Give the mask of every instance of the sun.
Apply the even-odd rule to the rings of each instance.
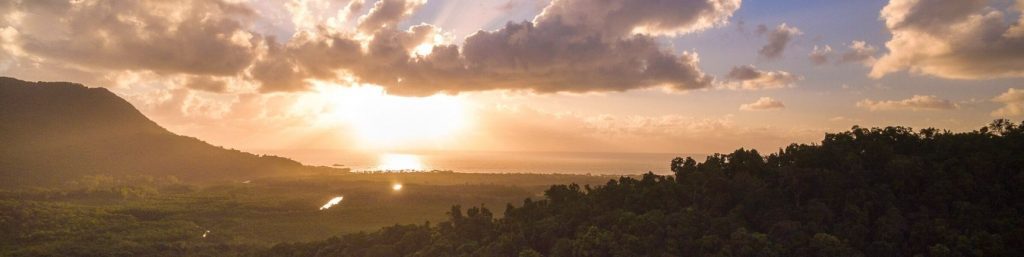
[[[340,122],[351,129],[356,139],[364,149],[376,150],[398,148],[407,148],[428,147],[451,141],[461,131],[467,127],[468,123],[467,103],[463,97],[447,95],[437,95],[426,97],[404,97],[388,95],[381,86],[364,85],[349,87],[340,85],[320,84],[315,87],[320,95],[328,101],[330,109],[327,118]]]

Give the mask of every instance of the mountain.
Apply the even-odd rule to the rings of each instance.
[[[60,82],[28,82],[0,76],[0,166],[0,186],[35,185],[64,181],[87,175],[145,175],[158,177],[171,176],[190,181],[235,179],[243,180],[258,176],[279,175],[310,170],[294,160],[273,156],[261,156],[211,145],[195,138],[174,134],[150,120],[126,101],[104,88],[89,88],[79,84]]]

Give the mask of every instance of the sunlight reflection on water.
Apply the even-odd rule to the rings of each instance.
[[[675,157],[692,157],[698,160],[706,158],[706,154],[666,153],[592,153],[570,152],[500,152],[478,151],[429,151],[392,153],[361,152],[337,150],[280,150],[263,152],[294,158],[306,164],[349,168],[353,171],[374,171],[412,169],[431,170],[448,170],[457,172],[480,173],[528,173],[621,174],[640,174],[652,171],[657,174],[672,174],[668,164]],[[396,155],[405,157],[387,157]]]
[[[409,154],[400,154],[389,153],[385,154],[381,154],[378,158],[378,163],[377,170],[384,171],[420,171],[425,170],[425,166],[423,163],[422,159],[419,155]]]
[[[330,208],[335,205],[339,204],[343,199],[342,195],[337,197],[335,197],[330,200],[319,209],[320,210],[325,210]]]

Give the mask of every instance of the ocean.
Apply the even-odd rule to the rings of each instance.
[[[269,150],[253,152],[281,156],[293,159],[308,165],[343,167],[356,171],[388,171],[411,170],[420,171],[441,170],[472,173],[561,173],[602,175],[617,174],[629,175],[650,172],[658,174],[669,174],[670,161],[675,157],[692,157],[700,161],[705,158],[706,154],[640,153],[561,152],[511,152],[455,151],[392,152],[376,153],[358,152],[335,150]]]

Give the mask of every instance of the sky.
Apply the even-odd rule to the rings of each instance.
[[[251,151],[315,149],[363,151],[528,151],[690,153],[730,152],[740,147],[772,152],[791,143],[815,143],[826,134],[851,128],[895,125],[963,131],[976,129],[999,117],[1019,121],[1024,115],[1024,1],[1004,0],[906,0],[822,1],[788,0],[756,1],[724,0],[174,0],[170,1],[10,0],[0,2],[0,75],[35,81],[67,81],[111,89],[171,132],[196,137],[216,145]]]

